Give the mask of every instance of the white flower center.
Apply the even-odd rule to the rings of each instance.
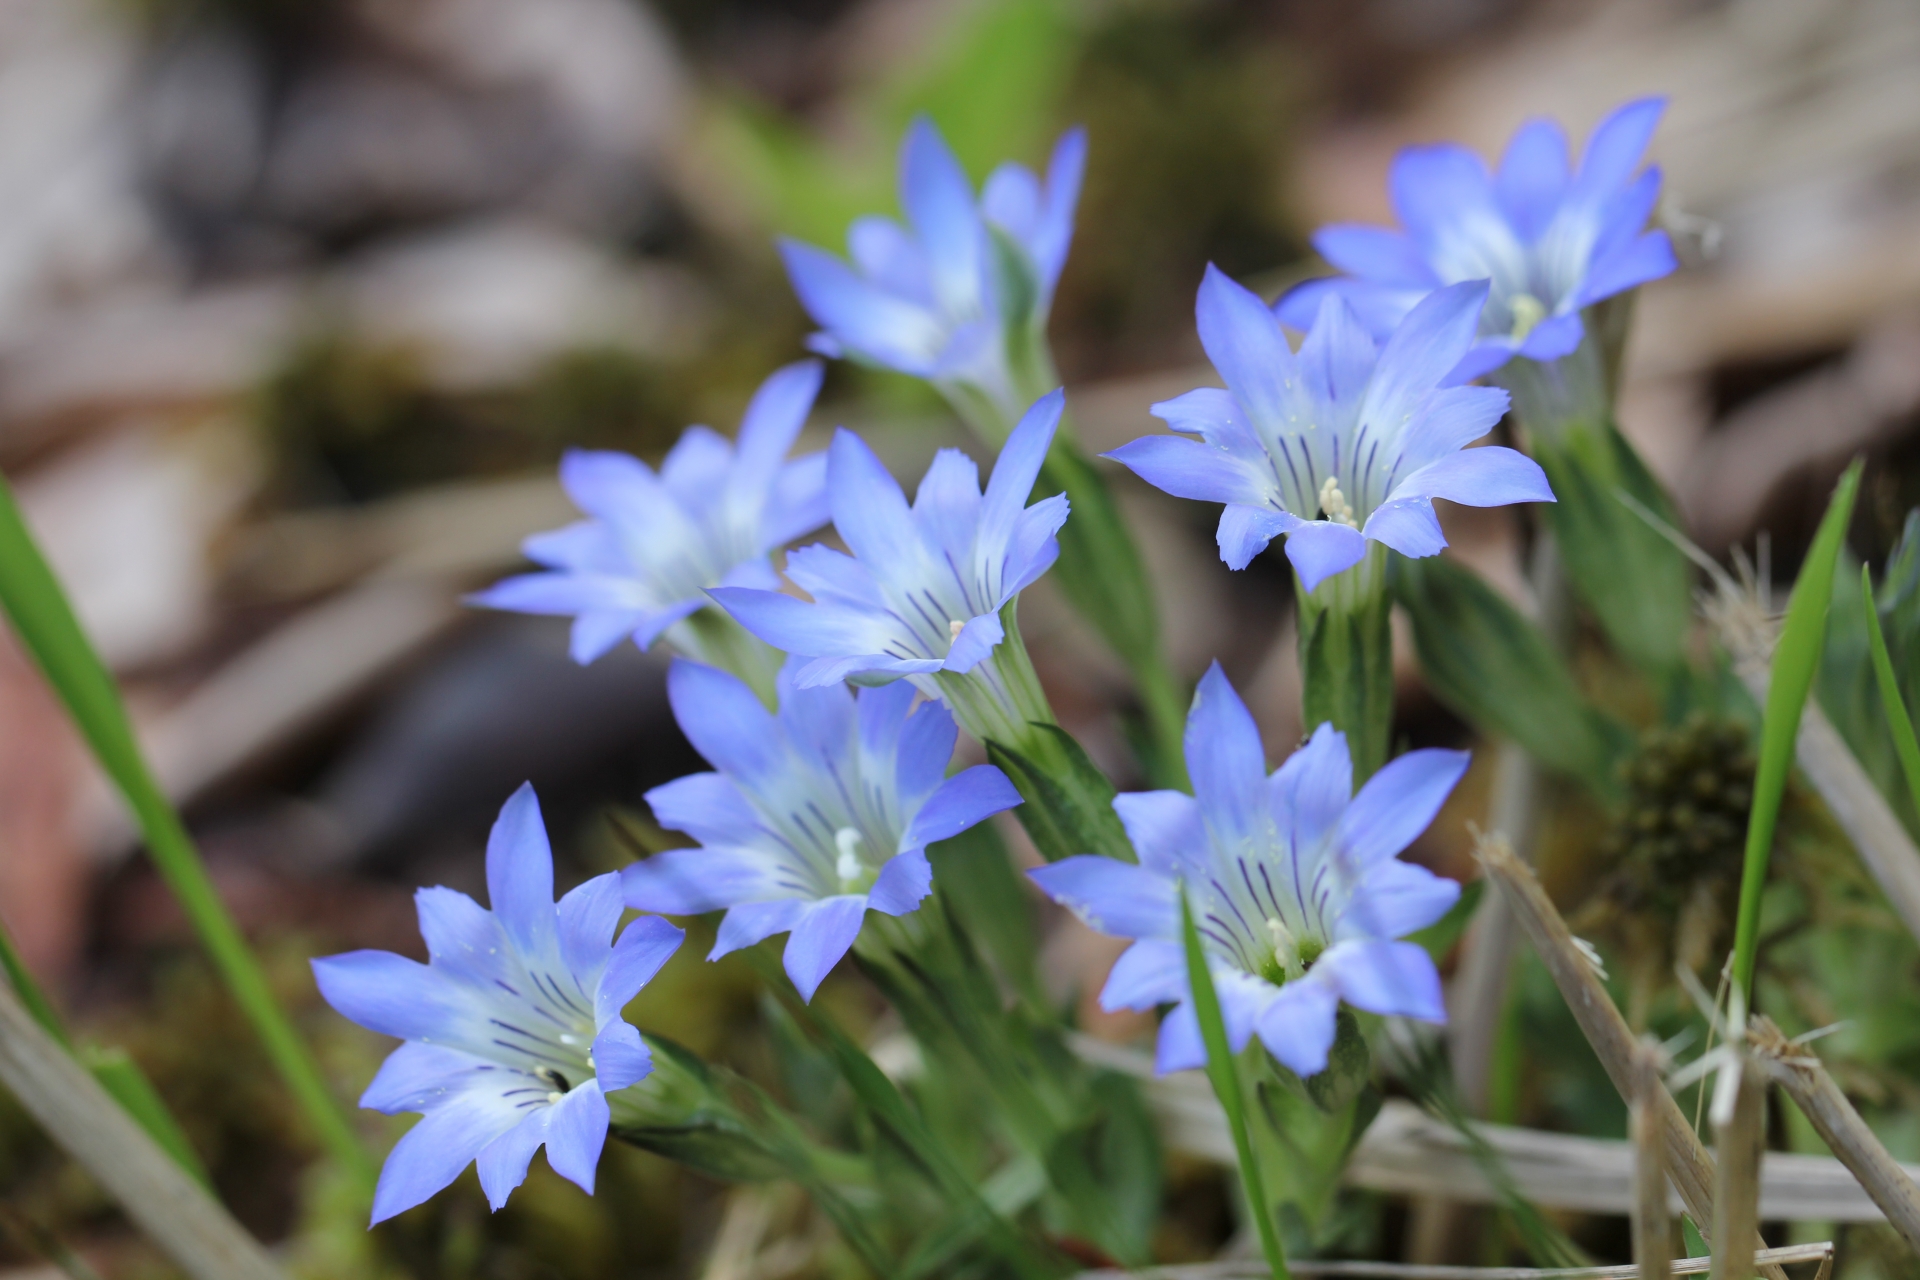
[[[1354,528],[1358,528],[1353,512],[1339,486],[1337,478],[1331,475],[1326,478],[1319,492],[1320,507],[1329,520]]]
[[[1512,320],[1511,339],[1516,343],[1524,341],[1529,334],[1547,315],[1547,307],[1532,294],[1523,292],[1514,296],[1509,303]]]
[[[861,835],[854,827],[842,827],[835,832],[835,842],[838,852],[835,871],[844,888],[863,878],[865,866],[859,855]]]

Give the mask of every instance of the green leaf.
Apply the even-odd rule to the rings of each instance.
[[[991,1208],[971,1181],[956,1167],[896,1086],[864,1052],[827,1018],[800,999],[779,969],[764,962],[764,956],[756,948],[753,952],[782,1002],[832,1058],[857,1099],[878,1128],[912,1160],[921,1174],[957,1209],[978,1220],[983,1233],[1018,1274],[1031,1280],[1053,1280],[1062,1269],[1044,1252]]]
[[[1668,496],[1630,444],[1609,421],[1598,425],[1571,425],[1556,437],[1544,432],[1536,435],[1532,451],[1547,475],[1557,501],[1541,505],[1574,591],[1593,611],[1616,651],[1644,672],[1665,683],[1684,667],[1686,640],[1693,620],[1692,571],[1685,554],[1620,501],[1618,491],[1624,491],[1671,526],[1680,524]]]
[[[1253,1150],[1236,1062],[1230,1047],[1218,998],[1184,887],[1181,894],[1182,930],[1192,1004],[1207,1052],[1207,1073],[1227,1119],[1247,1199],[1273,1280],[1288,1280],[1289,1273],[1257,1158]]]
[[[1046,1001],[1039,983],[1037,927],[1032,896],[1015,867],[1009,850],[992,824],[980,823],[959,835],[930,846],[927,852],[939,894],[950,908],[960,929],[978,940],[1002,979],[1032,1008],[1040,1008]]]
[[[1014,811],[1044,857],[1053,862],[1079,854],[1096,853],[1131,863],[1138,859],[1112,805],[1116,790],[1071,736],[1058,726],[1036,722],[1026,743],[1032,755],[991,740],[985,744],[990,760],[1007,774],[1025,801]]]
[[[123,1049],[88,1046],[77,1056],[102,1086],[181,1168],[211,1190],[211,1183],[204,1165],[175,1118],[138,1064]]]
[[[1152,758],[1160,766],[1156,784],[1177,789],[1186,787],[1183,741],[1187,699],[1166,663],[1153,590],[1137,545],[1105,478],[1068,433],[1069,425],[1062,423],[1033,491],[1035,499],[1065,492],[1073,514],[1058,533],[1059,555],[1050,578],[1128,667],[1133,676],[1156,748]]]
[[[1442,556],[1416,560],[1393,556],[1390,579],[1395,596],[1409,614],[1424,675],[1435,696],[1485,733],[1516,741],[1549,768],[1581,781],[1601,799],[1616,798],[1620,785],[1615,764],[1634,748],[1630,731],[1586,702],[1562,659],[1539,629],[1474,573]]]
[[[1793,588],[1780,638],[1774,651],[1746,841],[1733,960],[1733,991],[1742,1002],[1750,1000],[1761,903],[1776,823],[1793,758],[1802,711],[1821,659],[1837,563],[1855,500],[1863,464],[1857,459],[1841,478]]]
[[[263,973],[217,893],[177,813],[154,780],[140,752],[115,683],[84,634],[64,594],[24,522],[8,485],[0,480],[0,602],[18,634],[75,721],[101,765],[124,796],[145,837],[150,853],[310,1124],[335,1159],[356,1172],[370,1192],[376,1171],[344,1110],[329,1089],[309,1051],[274,998]]]
[[[1861,565],[1862,609],[1870,642],[1873,666],[1884,712],[1901,768],[1916,810],[1920,812],[1920,749],[1880,623],[1868,566]]]

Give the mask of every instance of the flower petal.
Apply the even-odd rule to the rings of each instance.
[[[1400,938],[1437,922],[1457,900],[1461,891],[1459,883],[1437,875],[1425,868],[1394,857],[1374,864],[1365,874],[1342,918],[1342,937]]]
[[[612,948],[612,953],[594,996],[596,1028],[604,1028],[618,1021],[624,1008],[670,959],[685,939],[685,931],[658,917],[649,915],[636,918],[626,927]]]
[[[735,783],[720,773],[704,772],[684,776],[650,790],[643,796],[658,824],[668,830],[685,832],[703,844],[741,844],[755,839],[763,829],[760,817]]]
[[[837,430],[830,446],[828,484],[835,527],[855,556],[881,581],[913,581],[921,577],[927,556],[900,486],[869,447],[855,434],[843,428]]]
[[[1122,1010],[1145,1011],[1161,1004],[1182,1001],[1187,995],[1187,974],[1182,943],[1160,938],[1146,938],[1135,941],[1114,963],[1100,997],[1100,1007],[1107,1012]]]
[[[825,372],[819,360],[804,360],[785,366],[768,377],[757,389],[741,421],[736,462],[726,482],[735,500],[756,505],[763,503],[812,408]]]
[[[1086,164],[1087,134],[1085,128],[1073,127],[1064,132],[1057,142],[1049,162],[1041,216],[1031,242],[1031,249],[1041,276],[1041,307],[1048,304],[1068,256],[1076,210]]]
[[[610,1119],[610,1110],[598,1082],[590,1080],[574,1088],[550,1108],[546,1141],[547,1161],[554,1172],[574,1183],[590,1195],[594,1192],[597,1166],[607,1135]]]
[[[1335,293],[1325,299],[1298,355],[1298,365],[1308,396],[1318,405],[1339,409],[1333,416],[1334,421],[1346,421],[1364,395],[1378,360],[1376,345],[1344,299]]]
[[[1207,1052],[1191,1000],[1186,1000],[1169,1011],[1160,1024],[1156,1045],[1155,1074],[1164,1075],[1177,1071],[1205,1067],[1207,1060]]]
[[[1269,467],[1201,441],[1175,436],[1155,435],[1142,437],[1102,455],[1124,465],[1148,483],[1176,497],[1200,501],[1242,504],[1257,507],[1267,503],[1275,491]]]
[[[841,895],[806,904],[799,919],[793,926],[784,954],[784,968],[803,999],[810,1002],[819,984],[845,954],[859,933],[867,906],[865,895]]]
[[[1546,476],[1537,463],[1523,454],[1503,446],[1489,445],[1460,451],[1433,461],[1401,482],[1389,496],[1389,503],[1418,499],[1441,498],[1468,506],[1489,507],[1524,502],[1549,502],[1556,501]]]
[[[1205,837],[1198,804],[1192,796],[1174,789],[1116,795],[1112,802],[1142,865],[1170,875],[1177,865],[1180,851],[1196,847]]]
[[[378,1033],[406,1039],[455,1040],[469,1018],[466,994],[430,967],[394,953],[375,950],[361,950],[312,960],[312,968],[320,993],[335,1010],[351,1021]]]
[[[1569,199],[1575,202],[1597,204],[1617,189],[1625,185],[1639,165],[1666,106],[1665,97],[1646,97],[1623,104],[1601,121],[1590,136],[1580,169],[1570,185]]]
[[[994,814],[1013,808],[1022,802],[1022,796],[998,767],[984,764],[969,767],[945,781],[911,819],[902,841],[904,848],[918,849],[961,833]]]
[[[869,908],[893,916],[905,915],[917,909],[932,890],[932,868],[923,850],[914,848],[895,856],[887,861],[868,894],[866,904]]]
[[[1379,283],[1424,291],[1438,287],[1442,283],[1433,273],[1425,258],[1409,238],[1401,232],[1367,224],[1338,223],[1322,226],[1312,234],[1312,243],[1327,262],[1344,273]]]
[[[1265,506],[1230,504],[1223,510],[1216,532],[1216,540],[1222,561],[1232,570],[1241,570],[1276,537],[1303,527],[1304,522],[1290,513]]]
[[[871,770],[883,776],[887,760],[892,762],[895,793],[904,810],[916,811],[942,786],[959,735],[952,713],[941,703],[928,701],[904,716],[891,741],[882,746],[878,730],[868,730],[869,698],[877,708],[884,696],[894,708],[911,706],[916,689],[903,682],[877,689],[861,690],[860,700],[863,728],[863,745]],[[913,834],[903,836],[903,849],[925,843]]]
[[[783,238],[779,247],[793,287],[807,313],[831,335],[836,344],[879,364],[921,377],[931,372],[936,356],[946,343],[945,325],[933,311],[868,283],[836,257],[812,246]]]
[[[1412,309],[1384,345],[1360,413],[1364,421],[1381,424],[1408,422],[1419,411],[1426,396],[1442,383],[1474,344],[1481,313],[1489,293],[1486,280],[1472,280],[1434,291]]]
[[[921,116],[912,123],[903,144],[900,166],[901,204],[924,250],[936,293],[949,312],[964,313],[978,304],[984,236],[971,185],[950,149],[930,121]]]
[[[1555,120],[1535,117],[1521,126],[1509,141],[1495,178],[1495,193],[1508,220],[1524,241],[1535,240],[1551,221],[1566,191],[1571,168],[1566,133]]]
[[[1122,938],[1177,938],[1177,882],[1171,877],[1143,866],[1124,863],[1108,857],[1089,854],[1075,856],[1029,870],[1027,874],[1049,897],[1065,906],[1094,930]]]
[[[745,903],[731,908],[723,919],[708,960],[716,960],[736,950],[756,944],[768,937],[794,928],[811,904],[805,899],[785,898],[776,900]]]
[[[1466,752],[1433,748],[1411,751],[1387,763],[1364,784],[1342,816],[1336,836],[1342,851],[1361,868],[1397,855],[1433,822],[1444,802],[1466,770],[1471,756]]]
[[[1365,540],[1360,530],[1328,520],[1301,521],[1288,533],[1285,550],[1289,560],[1300,577],[1302,588],[1311,593],[1324,580],[1357,564],[1366,554]]]
[[[1571,353],[1578,347],[1584,335],[1584,327],[1578,312],[1569,312],[1545,319],[1528,332],[1518,349],[1518,353],[1527,358],[1543,362],[1553,361]]]
[[[449,1080],[478,1069],[485,1070],[497,1065],[470,1053],[444,1045],[409,1041],[401,1044],[389,1054],[359,1100],[359,1106],[389,1115],[428,1110],[445,1099]]]
[[[983,566],[1006,554],[1016,518],[1023,512],[1053,440],[1064,409],[1064,390],[1057,389],[1035,400],[1010,434],[995,463],[980,510],[977,554]]]
[[[620,870],[623,899],[633,909],[669,915],[693,915],[768,899],[782,891],[779,859],[751,846],[708,845],[702,848],[663,851]]]
[[[1574,305],[1582,307],[1675,272],[1679,265],[1667,233],[1657,229],[1640,235],[1623,247],[1598,260],[1591,266],[1574,299]]]
[[[675,658],[669,669],[667,683],[669,700],[677,722],[695,749],[711,764],[750,789],[781,775],[786,765],[785,736],[779,732],[775,718],[746,683],[728,672],[683,658]],[[747,592],[743,589],[729,589],[730,594],[773,594]]]
[[[1201,679],[1195,693],[1185,729],[1185,749],[1194,791],[1207,829],[1218,847],[1239,849],[1265,832],[1265,756],[1256,724],[1216,660]]]
[[[603,1027],[595,1038],[592,1053],[596,1076],[603,1094],[615,1092],[638,1082],[651,1073],[653,1066],[650,1050],[635,1027],[624,1021],[616,1020]]]
[[[954,637],[944,663],[944,669],[963,674],[971,670],[990,655],[992,651],[1005,637],[1004,627],[996,612],[988,612],[969,619]]]
[[[1329,722],[1316,727],[1304,745],[1289,756],[1267,781],[1268,802],[1275,826],[1295,858],[1316,854],[1347,808],[1353,793],[1350,755],[1346,736]]]
[[[385,1161],[375,1190],[370,1227],[420,1204],[447,1187],[485,1147],[520,1122],[521,1112],[497,1095],[475,1090],[456,1095],[428,1114],[399,1140]]]
[[[505,803],[489,835],[485,859],[490,907],[516,948],[530,960],[555,954],[557,944],[552,855],[538,802],[530,783],[523,783]]]
[[[609,956],[614,933],[624,908],[619,873],[610,872],[589,879],[565,894],[556,906],[559,939],[562,957],[568,969],[579,983],[597,982]]]
[[[1277,1060],[1304,1079],[1324,1071],[1335,1035],[1338,995],[1331,985],[1310,976],[1283,985],[1262,1013],[1256,1029],[1262,1043]]]
[[[1367,538],[1381,543],[1410,558],[1421,558],[1437,554],[1448,545],[1430,500],[1415,497],[1387,501],[1375,510],[1368,520],[1364,532]]]
[[[1261,425],[1284,422],[1291,397],[1288,388],[1295,375],[1295,360],[1276,318],[1260,298],[1209,264],[1200,289],[1196,311],[1199,336],[1207,355],[1253,421]]]
[[[1426,950],[1413,942],[1353,939],[1336,943],[1317,961],[1313,972],[1337,987],[1341,998],[1357,1008],[1387,1016],[1404,1016],[1442,1024],[1446,1019],[1438,972]]]

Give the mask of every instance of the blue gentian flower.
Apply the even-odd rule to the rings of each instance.
[[[1658,167],[1637,168],[1666,103],[1661,97],[1631,101],[1611,113],[1593,132],[1577,172],[1571,168],[1567,137],[1557,121],[1533,119],[1516,131],[1494,175],[1474,153],[1454,143],[1407,148],[1394,160],[1389,191],[1405,232],[1361,224],[1334,224],[1317,231],[1313,242],[1329,263],[1349,275],[1299,285],[1276,305],[1282,321],[1301,330],[1313,322],[1327,293],[1341,295],[1376,336],[1383,338],[1420,299],[1440,286],[1486,278],[1492,285],[1475,344],[1453,376],[1462,382],[1497,369],[1516,354],[1543,363],[1571,354],[1583,339],[1582,308],[1675,271],[1677,264],[1667,233],[1646,228],[1660,191]]]
[[[825,457],[817,454],[785,462],[820,389],[822,366],[815,360],[786,366],[764,381],[744,414],[736,446],[706,427],[690,427],[669,453],[659,474],[630,455],[608,451],[569,450],[560,466],[560,483],[589,519],[526,539],[524,553],[549,571],[508,578],[470,598],[477,604],[510,611],[574,617],[570,646],[576,662],[589,663],[629,636],[642,648],[709,603],[704,589],[718,585],[778,586],[768,552],[825,524]],[[683,649],[699,652],[691,637]]]
[[[1023,165],[1004,163],[990,177],[977,201],[967,176],[933,124],[920,118],[909,129],[901,151],[900,190],[907,226],[882,217],[863,217],[852,223],[847,240],[853,267],[823,250],[787,239],[780,243],[790,277],[802,304],[822,328],[809,345],[826,355],[849,356],[948,386],[965,383],[981,389],[1011,417],[1018,409],[1009,364],[1009,342],[1045,325],[1057,281],[1067,257],[1087,146],[1083,130],[1070,130],[1056,145],[1044,184]]]
[[[637,919],[614,939],[623,905],[617,872],[595,877],[554,902],[552,857],[535,793],[525,784],[506,803],[490,834],[485,861],[491,910],[444,886],[421,889],[415,900],[430,959],[425,965],[391,952],[365,950],[314,960],[313,969],[321,993],[339,1013],[370,1030],[406,1040],[388,1057],[360,1100],[362,1106],[388,1114],[416,1112],[424,1115],[389,1154],[375,1192],[372,1220],[376,1224],[432,1197],[474,1162],[491,1207],[497,1211],[526,1176],[531,1157],[544,1143],[550,1167],[591,1194],[610,1116],[606,1095],[638,1082],[652,1071],[650,1052],[621,1010],[661,968],[685,934],[657,917]]]
[[[1180,920],[1180,890],[1184,885],[1235,1052],[1255,1034],[1279,1061],[1304,1078],[1325,1068],[1341,1000],[1368,1012],[1444,1022],[1439,975],[1424,948],[1398,939],[1439,919],[1458,897],[1459,885],[1396,857],[1432,820],[1468,765],[1466,752],[1416,750],[1388,763],[1354,795],[1345,736],[1325,723],[1269,777],[1257,727],[1216,663],[1199,684],[1185,734],[1194,795],[1171,791],[1123,794],[1113,801],[1140,858],[1138,866],[1088,854],[1029,871],[1044,891],[1103,933],[1137,940],[1116,962],[1101,996],[1103,1008],[1145,1010],[1167,1002],[1178,1005],[1161,1024],[1156,1069],[1165,1072],[1203,1065],[1206,1057],[1189,994]]]
[[[1210,265],[1199,292],[1197,315],[1201,343],[1229,389],[1201,388],[1151,408],[1175,430],[1200,437],[1147,436],[1106,454],[1174,496],[1225,503],[1217,535],[1222,560],[1240,570],[1276,535],[1287,535],[1286,551],[1307,590],[1361,561],[1371,540],[1414,557],[1434,555],[1447,545],[1432,506],[1434,497],[1475,506],[1554,500],[1544,475],[1535,462],[1507,447],[1462,448],[1491,430],[1506,410],[1509,395],[1500,389],[1442,385],[1471,344],[1487,285],[1483,281],[1438,288],[1413,307],[1379,349],[1340,296],[1326,297],[1297,355],[1291,350],[1278,320],[1259,298]]]
[[[931,696],[952,699],[957,686],[938,677],[969,676],[1010,726],[1051,717],[1029,681],[1030,667],[1010,672],[988,659],[1019,645],[1018,636],[1009,638],[1001,615],[1004,607],[1051,566],[1059,553],[1055,534],[1068,516],[1067,498],[1057,495],[1025,505],[1060,419],[1065,397],[1057,390],[1035,403],[1008,438],[982,497],[976,464],[959,450],[938,452],[910,508],[901,488],[867,446],[852,432],[838,431],[829,450],[828,493],[835,527],[853,555],[816,544],[796,550],[787,558],[786,575],[814,597],[812,604],[776,591],[724,586],[710,592],[747,630],[780,650],[807,658],[793,678],[800,688],[827,685],[851,678],[868,685],[908,677]],[[979,736],[985,728],[964,704],[955,706],[964,724]]]
[[[710,960],[789,931],[783,963],[796,988],[807,1000],[857,937],[868,909],[899,917],[916,910],[931,890],[931,868],[924,849],[1020,802],[1020,797],[1000,769],[982,764],[945,777],[956,739],[955,721],[941,704],[928,702],[914,710],[915,689],[905,683],[854,692],[845,686],[801,687],[791,660],[779,682],[779,711],[771,714],[747,686],[724,671],[677,659],[669,672],[669,698],[684,733],[718,771],[691,775],[650,791],[646,798],[662,826],[691,834],[703,847],[662,852],[622,872],[626,903],[643,911],[684,915],[726,909]]]

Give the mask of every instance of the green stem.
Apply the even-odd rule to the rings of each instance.
[[[1312,592],[1299,591],[1299,652],[1303,689],[1303,726],[1308,733],[1327,721],[1347,736],[1355,785],[1362,783],[1384,764],[1389,750],[1394,698],[1389,602],[1386,587],[1386,549],[1371,542],[1361,562],[1323,582]]]
[[[1152,747],[1143,762],[1159,787],[1187,787],[1183,740],[1187,698],[1166,660],[1154,595],[1142,557],[1108,484],[1078,441],[1070,415],[1063,416],[1033,491],[1037,498],[1065,492],[1073,512],[1058,536],[1060,554],[1052,576],[1072,606],[1088,621],[1128,669],[1135,682]],[[1060,384],[1043,331],[1037,329],[1013,344],[1012,385],[1001,396],[964,384],[936,383],[954,410],[984,442],[997,449],[1003,445],[1025,408]]]
[[[1851,514],[1863,464],[1857,459],[1841,478],[1793,588],[1780,638],[1773,655],[1744,857],[1732,967],[1731,993],[1739,1010],[1750,1008],[1762,898],[1778,815],[1792,761],[1802,712],[1820,661],[1837,562]]]
[[[0,965],[23,1005],[38,1024],[64,1049],[71,1053],[74,1047],[59,1016],[25,965],[4,926],[0,923]]]
[[[668,631],[667,638],[674,648],[692,659],[731,673],[747,683],[770,710],[778,710],[777,679],[786,655],[750,633],[718,606],[708,606],[697,611]]]
[[[370,1190],[376,1169],[345,1113],[328,1088],[312,1056],[273,997],[264,974],[217,893],[179,817],[155,781],[140,752],[116,685],[82,630],[64,594],[21,517],[10,488],[0,480],[0,600],[13,625],[137,818],[153,859],[314,1130],[333,1157],[357,1172]]]
[[[1181,893],[1182,927],[1191,998],[1207,1052],[1207,1073],[1227,1118],[1246,1195],[1273,1280],[1289,1280],[1290,1275],[1266,1193],[1261,1170],[1253,1150],[1237,1066],[1226,1033],[1223,1017],[1184,886]]]
[[[1874,668],[1885,714],[1901,766],[1917,811],[1920,811],[1920,746],[1900,688],[1880,622],[1869,568],[1862,564],[1862,597]]]

